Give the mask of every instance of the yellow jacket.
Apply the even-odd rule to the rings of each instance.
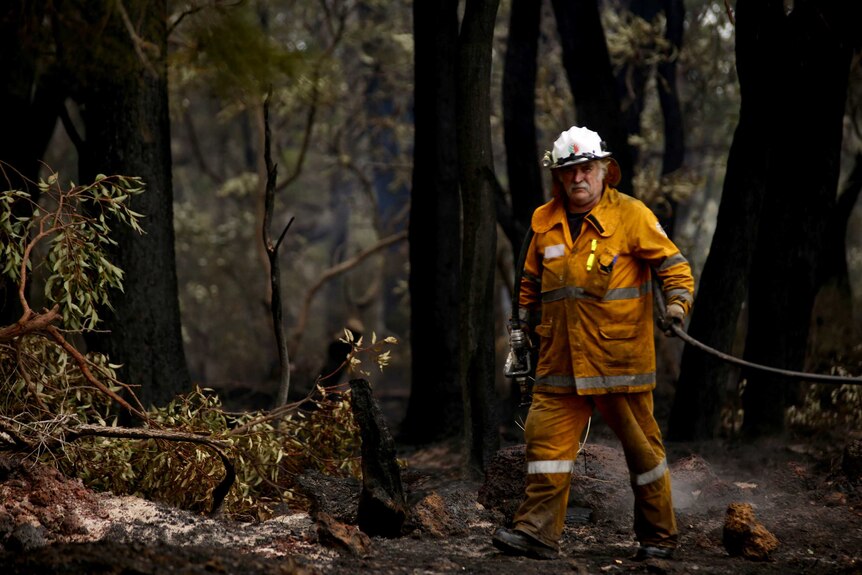
[[[599,202],[584,219],[580,233],[573,244],[563,203],[558,197],[535,210],[532,219],[533,237],[525,263],[521,286],[519,315],[522,319],[541,306],[541,323],[535,327],[535,333],[541,337],[535,384],[536,391],[576,392],[581,395],[652,390],[655,386],[655,358],[653,332],[652,267],[660,279],[667,303],[679,302],[688,313],[693,301],[694,281],[689,263],[665,233],[654,214],[640,201],[606,186]]]

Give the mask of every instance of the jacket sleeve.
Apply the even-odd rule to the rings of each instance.
[[[541,283],[542,269],[541,256],[538,251],[538,234],[534,234],[528,249],[523,270],[521,270],[521,280],[519,300],[518,318],[532,327],[537,324],[541,313]]]
[[[639,258],[643,260],[653,269],[661,284],[666,303],[677,303],[682,306],[686,314],[690,313],[694,298],[694,280],[690,264],[677,247],[667,236],[653,212],[641,203],[639,207],[639,217],[633,218],[636,226],[633,236],[636,243],[635,249]]]

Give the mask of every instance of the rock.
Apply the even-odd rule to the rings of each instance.
[[[0,482],[5,482],[15,471],[21,467],[22,463],[22,459],[19,457],[12,457],[3,455],[5,456],[0,456]]]
[[[46,531],[44,527],[37,523],[28,522],[17,525],[11,533],[7,546],[12,549],[24,551],[31,551],[38,548],[43,547],[47,544]]]
[[[413,519],[424,531],[433,537],[440,538],[466,533],[466,527],[450,513],[443,498],[437,492],[432,492],[419,501],[412,509]]]
[[[845,494],[838,491],[831,491],[823,496],[822,500],[825,505],[829,507],[833,507],[842,506],[847,504],[847,499]]]
[[[779,543],[777,538],[756,520],[752,506],[746,503],[731,503],[728,507],[723,530],[723,544],[731,556],[741,556],[747,559],[757,561],[764,561],[769,558],[769,554],[778,547]]]
[[[336,520],[323,511],[315,515],[318,540],[323,545],[347,552],[358,557],[366,557],[370,555],[372,549],[371,538],[356,527],[344,524]]]

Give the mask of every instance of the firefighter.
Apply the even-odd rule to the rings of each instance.
[[[525,499],[514,516],[512,528],[498,528],[491,541],[504,553],[546,559],[557,557],[565,518],[570,481],[582,432],[596,408],[622,444],[635,497],[634,532],[640,545],[634,559],[670,558],[677,543],[677,528],[672,505],[670,479],[660,430],[654,417],[652,391],[656,384],[653,320],[652,273],[658,277],[667,306],[665,317],[681,326],[693,303],[694,281],[689,263],[667,236],[655,216],[642,202],[615,190],[620,178],[620,168],[595,131],[575,126],[561,134],[543,160],[552,175],[552,200],[534,211],[531,224],[533,234],[523,269],[517,329],[529,329],[527,318],[541,317],[533,332],[539,347],[532,401],[525,428],[527,471]]]

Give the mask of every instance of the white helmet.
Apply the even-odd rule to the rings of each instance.
[[[584,127],[573,126],[566,131],[562,132],[554,143],[552,151],[546,151],[542,161],[543,165],[553,170],[559,168],[565,167],[605,158],[609,158],[607,182],[611,185],[617,185],[621,178],[619,167],[609,151],[605,150],[605,144],[601,139],[598,133]]]
[[[562,132],[553,145],[553,151],[546,152],[543,161],[543,165],[552,169],[578,164],[611,156],[610,152],[604,150],[604,143],[597,132],[581,127],[573,126],[569,130]]]

